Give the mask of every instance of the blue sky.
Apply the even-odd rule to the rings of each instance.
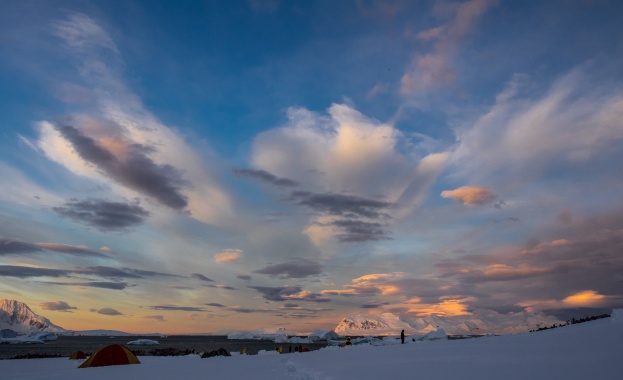
[[[429,314],[465,315],[482,308],[500,312],[537,311],[567,319],[623,306],[623,174],[620,164],[623,158],[623,48],[619,18],[623,6],[615,1],[391,1],[251,1],[188,1],[172,7],[170,2],[15,1],[5,4],[0,19],[0,113],[0,294],[29,303],[32,309],[68,329],[110,328],[131,331],[194,332],[279,326],[301,331],[334,327],[345,314],[393,312],[410,318]]]

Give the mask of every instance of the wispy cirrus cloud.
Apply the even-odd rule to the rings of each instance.
[[[460,3],[447,3],[437,6],[438,11],[444,15],[450,15],[451,20],[445,24],[415,34],[416,39],[432,45],[429,53],[416,55],[401,79],[401,93],[406,94],[419,93],[454,81],[458,74],[451,63],[465,37],[471,32],[479,18],[489,9],[498,3],[498,0],[470,0]]]
[[[52,33],[61,39],[70,62],[74,64],[85,86],[93,90],[95,106],[99,109],[91,116],[80,114],[72,116],[71,123],[62,123],[55,125],[46,121],[40,122],[38,146],[48,158],[61,164],[75,174],[109,186],[116,194],[126,198],[145,197],[174,210],[186,210],[196,219],[209,224],[229,224],[234,216],[230,199],[217,180],[216,169],[206,160],[174,130],[160,123],[157,118],[144,108],[139,98],[131,92],[122,80],[123,60],[119,50],[108,32],[94,19],[82,13],[68,12],[66,18],[53,24]]]

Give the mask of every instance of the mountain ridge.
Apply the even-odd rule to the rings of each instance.
[[[564,323],[554,317],[539,313],[522,312],[503,314],[491,310],[477,309],[472,314],[448,317],[434,314],[424,317],[412,319],[406,318],[390,313],[385,313],[374,316],[366,316],[359,314],[343,318],[333,330],[340,335],[398,335],[403,328],[407,334],[424,334],[442,328],[448,335],[480,335],[487,334],[504,335],[524,332],[555,324]]]
[[[66,332],[67,330],[59,326],[54,324],[48,319],[33,312],[28,305],[20,301],[7,299],[0,299],[0,329],[10,329],[19,333],[26,333],[38,331],[55,332]]]

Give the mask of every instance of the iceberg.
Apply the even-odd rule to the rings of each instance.
[[[139,339],[132,341],[126,343],[129,345],[158,345],[159,343],[158,341],[149,339]]]

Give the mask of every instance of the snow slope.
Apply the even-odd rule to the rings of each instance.
[[[3,379],[55,380],[90,379],[96,380],[121,379],[242,379],[267,380],[282,379],[305,380],[351,379],[428,379],[496,380],[555,379],[575,380],[620,378],[623,371],[623,322],[614,323],[611,318],[532,333],[458,340],[441,340],[379,347],[362,345],[344,348],[333,347],[307,353],[202,358],[195,355],[183,357],[138,357],[143,364],[81,369],[75,368],[82,362],[63,359],[0,360],[0,371]]]
[[[0,329],[9,329],[21,333],[26,333],[36,331],[61,332],[67,331],[65,329],[52,323],[46,318],[36,314],[24,303],[19,301],[6,299],[0,299]]]

